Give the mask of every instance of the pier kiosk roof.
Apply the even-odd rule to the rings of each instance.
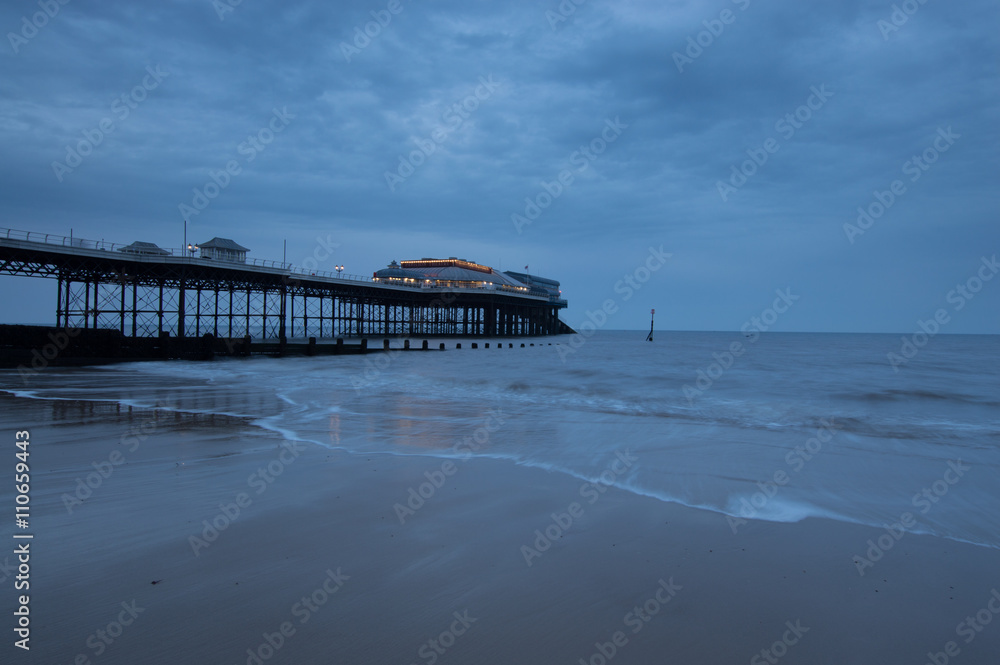
[[[160,247],[153,243],[140,241],[135,241],[129,245],[120,248],[117,250],[124,253],[151,256],[163,256],[170,255],[170,252]]]
[[[246,261],[246,255],[249,249],[242,246],[230,239],[215,237],[205,243],[201,243],[196,246],[200,251],[200,257],[202,258],[222,260],[243,263]]]

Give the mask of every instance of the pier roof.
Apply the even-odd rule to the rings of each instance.
[[[393,261],[387,268],[377,271],[374,275],[375,281],[399,282],[415,284],[430,284],[444,286],[455,286],[475,283],[488,285],[505,290],[528,292],[528,286],[488,266],[456,258],[444,259],[426,259],[397,262]]]
[[[247,248],[242,246],[230,239],[215,237],[204,243],[199,243],[196,247],[203,248],[223,249],[241,252],[246,252],[251,251]]]
[[[153,243],[141,241],[135,241],[129,245],[118,248],[118,251],[131,254],[154,255],[163,256],[170,255],[170,252]]]

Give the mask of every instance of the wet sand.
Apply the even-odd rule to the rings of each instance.
[[[734,533],[724,516],[611,489],[601,492],[572,477],[491,459],[445,460],[419,456],[359,455],[289,442],[237,419],[118,407],[114,404],[31,400],[2,395],[3,436],[10,442],[16,429],[31,426],[32,495],[31,652],[12,647],[13,577],[0,583],[8,639],[1,649],[4,663],[568,663],[922,663],[954,642],[948,662],[991,663],[1000,649],[1000,620],[990,608],[992,591],[1000,588],[1000,551],[914,534],[905,534],[861,577],[854,560],[886,531],[814,518],[792,524],[749,521]],[[90,472],[106,471],[113,469],[79,505],[65,499]],[[0,487],[2,505],[14,505],[11,484]],[[979,613],[979,630],[959,624]],[[12,527],[7,521],[0,536],[11,544]],[[219,527],[214,538],[204,520]],[[410,493],[425,493],[422,506]]]

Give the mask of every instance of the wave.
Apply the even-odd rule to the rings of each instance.
[[[841,393],[838,397],[866,402],[894,402],[914,400],[943,401],[948,401],[989,406],[1000,406],[1000,402],[962,393],[943,392],[921,389],[887,389],[878,392],[856,393]]]
[[[885,362],[868,367],[866,361],[885,341],[856,338],[857,346],[816,355],[816,337],[802,339],[797,355],[786,350],[793,338],[759,344],[701,395],[688,402],[681,388],[715,351],[718,340],[692,336],[687,347],[652,346],[639,340],[642,355],[622,353],[623,345],[604,346],[597,335],[567,364],[539,355],[492,355],[468,351],[403,356],[368,377],[371,357],[227,360],[209,363],[157,362],[48,372],[32,385],[22,386],[16,374],[0,376],[3,392],[27,399],[117,403],[124,406],[233,417],[286,439],[354,454],[462,458],[468,454],[447,446],[480,425],[486,410],[499,405],[509,417],[509,429],[473,455],[571,476],[592,483],[617,445],[643,451],[643,467],[609,484],[624,492],[743,519],[746,503],[754,501],[754,481],[788,464],[784,455],[832,422],[835,439],[787,493],[779,493],[755,511],[752,519],[794,523],[812,517],[882,528],[879,516],[939,478],[945,460],[962,458],[976,465],[978,476],[934,508],[933,523],[920,525],[921,532],[996,549],[998,492],[988,479],[995,476],[1000,445],[1000,393],[981,368],[991,366],[996,341],[986,340],[972,353],[960,344],[948,359],[964,370],[960,382],[942,369],[921,366],[919,376],[887,377]],[[351,378],[365,376],[364,384],[356,390]],[[818,356],[823,364],[803,361]]]

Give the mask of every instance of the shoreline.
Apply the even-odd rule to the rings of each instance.
[[[815,518],[793,523],[748,521],[734,536],[723,516],[610,488],[589,504],[579,479],[494,459],[474,458],[440,479],[441,458],[350,453],[307,446],[258,494],[248,479],[256,470],[280,460],[281,438],[231,418],[171,413],[72,516],[58,499],[76,475],[123,443],[108,444],[150,418],[150,410],[76,409],[66,402],[54,422],[34,426],[35,460],[43,464],[35,481],[38,589],[33,591],[38,651],[49,662],[70,662],[78,652],[98,659],[86,640],[134,600],[144,613],[100,656],[100,662],[245,662],[286,624],[289,630],[273,662],[428,662],[419,650],[456,626],[441,662],[575,662],[615,648],[614,662],[641,663],[664,658],[698,662],[745,661],[783,639],[790,623],[807,629],[787,648],[783,663],[917,662],[955,640],[968,663],[997,650],[1000,627],[986,627],[967,645],[950,627],[985,607],[1000,581],[998,551],[915,534],[906,536],[862,577],[849,557],[882,530]],[[242,491],[253,499],[207,548],[193,554],[189,538],[205,520],[214,520]],[[394,505],[406,502],[410,490],[437,480],[441,484],[402,525]],[[528,567],[522,549],[567,520],[573,520]],[[32,398],[16,417],[5,408],[5,430],[15,426],[15,418],[40,418],[51,403]],[[301,621],[308,606],[295,604],[313,593],[326,600]],[[658,608],[636,633],[635,607]]]
[[[5,397],[43,401],[79,402],[110,405],[114,410],[129,409],[159,411],[175,414],[174,418],[189,416],[196,418],[231,419],[238,427],[252,430],[262,437],[303,443],[323,449],[358,456],[412,457],[437,461],[428,463],[434,465],[450,461],[464,463],[467,459],[467,453],[447,452],[432,449],[410,452],[382,450],[374,451],[358,451],[344,445],[335,445],[301,437],[297,434],[263,422],[266,418],[254,416],[160,405],[150,406],[108,397],[95,398],[40,396],[12,388],[0,388],[0,399]],[[888,534],[898,541],[899,530],[905,535],[918,535],[1000,552],[1000,546],[960,538],[917,528],[919,524],[903,516],[881,525],[870,524],[848,516],[827,514],[811,515],[795,520],[784,520],[730,513],[716,506],[689,503],[679,498],[663,496],[657,492],[628,485],[617,484],[613,487],[618,491],[691,510],[703,511],[717,516],[734,532],[748,523],[759,522],[778,524],[797,524],[809,519],[818,519],[875,530],[879,536]],[[476,459],[484,459],[563,475],[581,483],[597,481],[565,467],[533,462],[504,455],[476,455]]]

